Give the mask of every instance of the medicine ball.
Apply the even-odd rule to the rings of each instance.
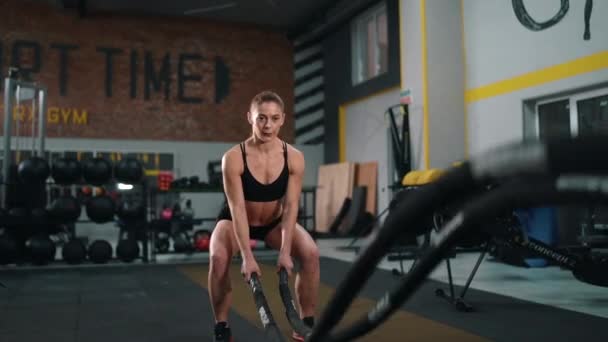
[[[109,182],[112,177],[112,163],[108,160],[100,157],[96,157],[87,159],[83,164],[82,168],[84,180],[90,184],[99,186]]]
[[[69,158],[65,157],[54,160],[52,164],[51,176],[57,184],[72,184],[78,182],[82,176],[82,167],[80,163],[77,159],[73,158]]]
[[[89,258],[92,262],[100,264],[106,263],[112,258],[113,254],[112,245],[111,247],[110,243],[104,240],[95,240],[89,247],[88,252]]]
[[[160,215],[161,216],[161,220],[168,221],[172,220],[173,216],[173,209],[168,207],[163,209]]]
[[[56,252],[56,247],[53,241],[46,235],[36,235],[27,240],[25,245],[27,251],[31,257],[33,263],[40,265],[46,264],[54,260]]]
[[[210,240],[211,239],[202,237],[195,240],[195,249],[199,251],[209,251],[210,245]]]
[[[194,238],[195,240],[199,238],[205,238],[210,239],[211,235],[211,233],[209,230],[205,229],[199,229],[194,232]]]
[[[192,188],[195,187],[200,186],[200,178],[197,176],[192,176],[188,178],[188,186]]]
[[[197,230],[194,234],[194,246],[196,250],[201,251],[209,251],[211,234],[208,230]]]
[[[144,174],[144,170],[142,165],[140,161],[134,158],[129,157],[120,160],[114,167],[114,175],[117,181],[124,183],[131,184],[138,183],[141,181]]]
[[[93,194],[93,188],[90,186],[82,186],[79,190],[82,197],[88,198],[92,196]]]
[[[74,197],[70,195],[62,195],[54,200],[49,209],[49,213],[52,218],[60,222],[74,222],[80,217],[81,213],[81,206],[79,201]]]
[[[177,233],[172,236],[173,242],[173,248],[175,252],[180,253],[188,253],[192,252],[194,247],[192,241],[191,241],[189,236],[184,232],[181,232]]]
[[[113,220],[115,212],[115,204],[111,197],[103,195],[103,196],[93,197],[87,201],[86,206],[86,212],[91,221],[98,223],[103,223],[108,222]]]
[[[48,163],[43,158],[37,157],[31,157],[20,162],[18,166],[18,173],[20,180],[26,183],[42,183],[46,181],[50,174],[50,168]]]
[[[45,208],[32,208],[30,211],[30,218],[32,223],[37,224],[43,224],[48,222],[48,214]]]
[[[165,253],[169,251],[170,243],[169,235],[168,234],[163,232],[160,232],[156,234],[155,243],[155,248],[157,253]]]
[[[16,262],[19,256],[19,247],[16,240],[12,236],[4,234],[4,235],[0,236],[0,265],[4,265]]]
[[[138,242],[134,239],[124,239],[119,242],[116,251],[117,257],[124,262],[131,262],[139,256],[140,252],[140,248]]]
[[[20,207],[16,207],[12,208],[9,208],[7,217],[13,221],[18,220],[22,220],[26,219],[29,213],[30,212],[26,209],[28,208]]]
[[[128,201],[122,201],[119,205],[117,209],[117,216],[121,219],[125,221],[130,221],[140,219],[144,217],[144,207],[140,203],[136,203]]]
[[[87,253],[86,248],[84,244],[81,240],[77,239],[72,239],[63,246],[62,250],[62,254],[63,260],[70,264],[79,264],[83,262],[86,258]]]

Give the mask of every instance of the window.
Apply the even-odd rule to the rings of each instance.
[[[582,99],[576,101],[576,106],[578,121],[578,135],[582,136],[598,134],[608,134],[608,94],[603,95]]]
[[[569,99],[564,99],[560,100],[554,100],[550,102],[539,103],[537,108],[538,118],[538,126],[539,138],[543,140],[560,137],[569,136],[570,134],[570,120]]]
[[[388,33],[386,7],[383,3],[362,14],[353,20],[352,25],[352,74],[353,84],[358,84],[388,71]]]
[[[595,90],[583,92],[536,103],[533,120],[536,126],[536,135],[541,140],[563,137],[571,137],[601,134],[608,134],[608,87]],[[578,240],[581,244],[605,243],[608,238],[608,206],[600,205],[585,207],[577,214],[572,213],[582,209],[577,205],[572,208],[573,212],[567,211],[568,215],[572,215],[580,222],[566,229],[574,230]]]
[[[536,121],[538,137],[542,140],[559,137],[571,137],[601,134],[608,134],[608,88],[601,89],[537,103],[536,108]]]

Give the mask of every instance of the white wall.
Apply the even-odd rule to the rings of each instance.
[[[491,148],[515,141],[520,141],[524,140],[523,101],[575,89],[582,88],[608,81],[608,68],[591,73],[587,73],[561,80],[523,89],[506,94],[471,103],[468,106],[469,133],[469,144],[471,154],[478,154]]]
[[[412,168],[417,169],[449,167],[454,161],[463,159],[465,154],[464,149],[464,79],[461,28],[460,3],[456,1],[444,1],[432,0],[424,1],[425,27],[426,35],[422,29],[422,0],[400,0],[401,39],[402,89],[411,89],[414,103],[410,107],[410,120],[412,151]],[[428,121],[428,147],[424,137],[424,120],[425,110]],[[427,108],[424,108],[424,94],[425,90],[428,98]],[[426,42],[426,60],[424,55],[423,42]],[[426,75],[423,69],[425,61],[427,66]],[[427,83],[426,91],[424,88],[425,77]],[[428,162],[424,159],[427,154]]]
[[[427,36],[428,52],[427,56],[428,70],[427,75],[429,95],[429,125],[430,143],[428,147],[431,167],[443,168],[449,166],[453,161],[462,159],[464,155],[464,119],[462,53],[460,7],[459,2],[435,1],[426,1],[428,35]],[[346,160],[360,162],[375,160],[379,162],[378,207],[380,211],[388,205],[391,192],[387,189],[388,177],[388,170],[392,162],[389,158],[387,130],[388,124],[383,114],[389,106],[398,103],[399,91],[393,90],[346,105]],[[421,0],[400,0],[401,31],[401,46],[397,47],[401,52],[401,89],[411,89],[415,101],[410,107],[409,119],[412,169],[425,169],[424,152],[423,120],[424,116],[423,97],[423,63],[421,23]]]
[[[518,88],[494,97],[464,102],[463,93],[536,71],[608,50],[608,21],[604,20],[608,11],[608,1],[594,1],[590,22],[591,40],[583,40],[585,0],[571,0],[568,12],[562,20],[548,29],[533,32],[523,26],[517,19],[511,1],[462,0],[462,14],[459,1],[422,0],[400,0],[402,40],[401,54],[402,72],[402,89],[412,89],[414,102],[410,109],[411,117],[413,169],[425,168],[424,155],[428,150],[429,166],[442,168],[465,156],[465,148],[471,155],[508,142],[521,140],[523,136],[523,100],[549,95],[553,92],[563,92],[607,81],[605,69],[531,86],[524,85],[535,80],[523,79]],[[531,17],[539,22],[547,21],[559,11],[561,0],[523,0],[524,5]],[[423,108],[423,36],[421,26],[421,3],[425,3],[427,59],[428,108]],[[424,147],[423,124],[425,110],[428,115],[429,133],[429,146]]]
[[[585,0],[569,0],[569,10],[563,19],[555,25],[542,31],[533,32],[521,25],[515,15],[511,1],[463,0],[464,25],[467,67],[467,83],[469,88],[474,88],[522,74],[582,57],[608,49],[608,1],[594,1],[590,23],[591,39],[587,41],[583,40]],[[561,0],[524,0],[525,7],[532,18],[538,22],[547,21],[559,11]]]
[[[521,25],[515,15],[511,1],[463,0],[464,34],[466,61],[466,73],[467,91],[474,91],[482,87],[492,85],[500,81],[521,77],[516,87],[498,95],[467,102],[469,150],[471,154],[476,154],[502,144],[523,139],[523,101],[556,93],[571,91],[608,81],[608,69],[604,68],[589,72],[562,77],[551,81],[534,83],[534,73],[545,68],[572,63],[575,59],[608,51],[608,21],[604,19],[608,13],[608,1],[594,1],[590,24],[591,40],[583,40],[585,0],[570,0],[569,10],[563,19],[554,26],[541,31],[531,31]],[[529,14],[537,21],[545,21],[556,15],[561,1],[548,0],[529,0],[524,3]]]
[[[422,67],[422,54],[421,50],[422,42],[422,37],[420,31],[420,0],[401,0],[400,5],[401,34],[400,38],[403,49],[401,49],[401,85],[402,89],[411,89],[413,96],[414,102],[410,107],[410,118],[409,118],[412,161],[412,169],[424,169],[423,152],[423,109],[422,102],[423,86],[422,82],[423,76]]]
[[[388,131],[388,123],[384,115],[389,106],[397,102],[400,91],[396,90],[387,92],[352,103],[346,106],[345,122],[346,128],[346,160],[350,162],[367,162],[374,161],[378,162],[378,178],[377,183],[378,213],[387,207],[390,199],[390,192],[387,187],[388,179],[389,158],[387,129]]]
[[[426,0],[426,13],[428,80],[428,109],[430,142],[429,147],[429,167],[434,168],[449,168],[453,162],[464,159],[465,154],[464,97],[464,80],[461,19],[459,1],[448,1]]]

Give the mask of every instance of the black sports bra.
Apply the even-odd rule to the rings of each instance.
[[[287,146],[285,142],[283,142],[284,154],[284,168],[276,180],[268,184],[263,184],[257,181],[249,170],[247,165],[245,148],[244,143],[240,143],[244,165],[244,171],[241,177],[244,196],[245,200],[257,202],[268,202],[281,199],[286,193],[287,189],[289,174],[287,152]]]

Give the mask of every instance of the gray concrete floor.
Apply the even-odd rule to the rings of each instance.
[[[524,268],[512,266],[492,261],[492,257],[486,256],[471,284],[472,288],[542,304],[602,317],[608,318],[608,288],[595,286],[580,282],[569,272],[558,267]],[[450,259],[453,277],[455,285],[464,285],[480,253],[461,253],[454,258]],[[347,245],[352,239],[323,239],[317,241],[320,249],[321,255],[346,261],[353,261],[356,257],[355,252],[339,250],[335,247]],[[448,279],[446,264],[442,262],[431,275],[432,279],[447,283]],[[379,268],[389,270],[399,267],[399,262],[390,262],[385,259],[378,265]],[[404,260],[404,267],[407,271],[412,261]],[[360,242],[365,243],[365,239]]]

